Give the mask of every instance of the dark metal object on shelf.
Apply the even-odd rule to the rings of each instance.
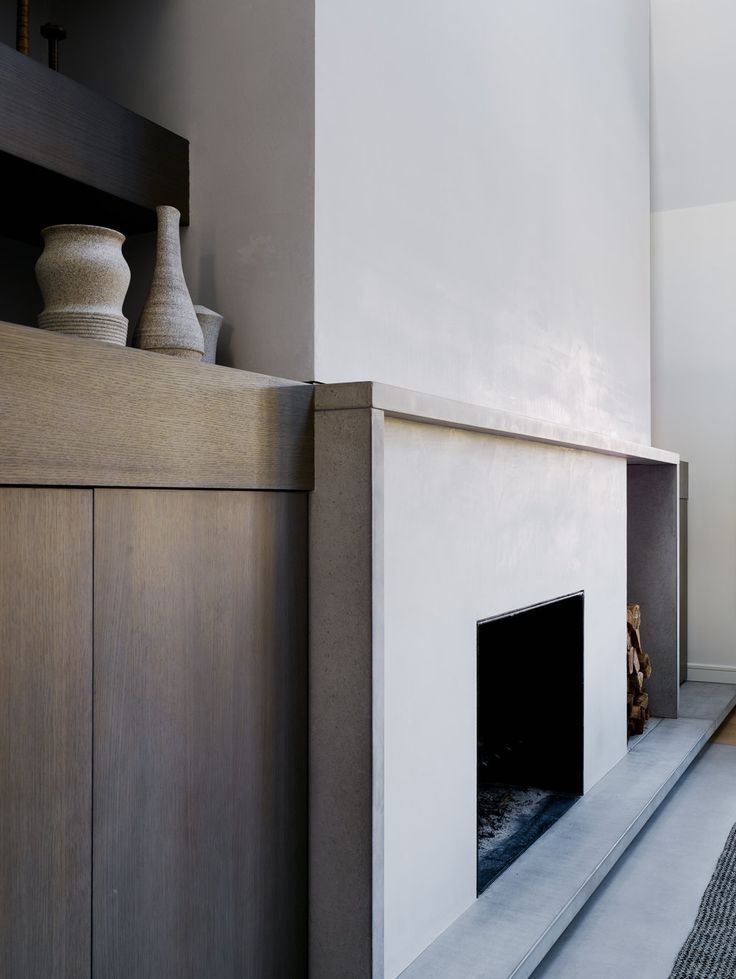
[[[67,37],[65,28],[61,25],[50,23],[46,23],[41,26],[40,30],[41,36],[48,40],[48,65],[52,70],[59,71],[59,43]]]
[[[16,39],[16,49],[21,53],[27,55],[30,53],[29,33],[29,0],[17,0]]]

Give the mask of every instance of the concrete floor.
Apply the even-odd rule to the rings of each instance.
[[[710,743],[576,918],[533,973],[533,979],[620,979],[624,976],[638,976],[644,979],[668,979],[675,957],[693,925],[701,898],[736,817],[736,746],[720,743]]]

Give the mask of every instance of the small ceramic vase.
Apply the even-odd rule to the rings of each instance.
[[[130,270],[122,254],[124,235],[112,229],[85,225],[64,224],[45,228],[42,232],[44,249],[36,264],[36,275],[44,301],[44,308],[38,318],[38,325],[44,329],[125,346],[127,338],[128,319],[123,315],[122,306],[130,281]]]
[[[204,355],[202,359],[205,363],[215,364],[218,338],[223,319],[222,315],[201,305],[195,305],[194,309],[203,334],[204,342]]]
[[[151,287],[142,312],[136,336],[136,344],[143,349],[187,359],[201,360],[204,350],[203,336],[183,274],[179,232],[180,212],[172,206],[157,206],[158,223],[156,261]]]

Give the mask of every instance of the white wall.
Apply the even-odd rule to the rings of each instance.
[[[216,3],[187,0],[158,3],[134,0],[116,4],[79,0],[52,0],[54,18],[67,26],[68,37],[62,50],[62,69],[85,84],[191,140],[191,227],[183,232],[184,268],[193,299],[225,314],[232,364],[247,369],[302,379],[313,378],[313,191],[314,13],[312,4],[295,0],[220,0]],[[130,315],[135,318],[152,273],[152,249],[137,241],[129,251],[135,279]]]
[[[424,0],[316,0],[315,376],[322,381],[373,379],[648,442],[650,423],[649,358],[649,12],[642,0],[438,0],[428,6]]]
[[[733,54],[736,31],[736,6],[729,0],[651,0],[652,172],[652,209],[656,211],[695,207],[733,200],[736,196],[736,132],[732,124],[736,103],[734,84],[736,73]]]
[[[653,431],[655,442],[679,452],[690,462],[688,653],[691,679],[736,680],[736,511],[736,450],[733,434],[736,407],[736,203],[736,61],[732,53],[736,31],[736,6],[729,0],[652,0],[652,255],[653,301],[652,364]]]
[[[626,566],[626,463],[624,459],[386,419],[384,464],[385,722],[384,868],[385,878],[385,958],[387,979],[395,976],[476,898],[476,626],[477,620],[585,589],[585,737],[584,778],[586,791],[626,752],[625,675],[621,657],[625,642]]]

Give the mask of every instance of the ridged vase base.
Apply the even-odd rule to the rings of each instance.
[[[94,313],[74,312],[42,312],[37,319],[40,328],[51,331],[86,339],[91,339],[125,347],[127,341],[128,323],[127,318],[123,316]]]

